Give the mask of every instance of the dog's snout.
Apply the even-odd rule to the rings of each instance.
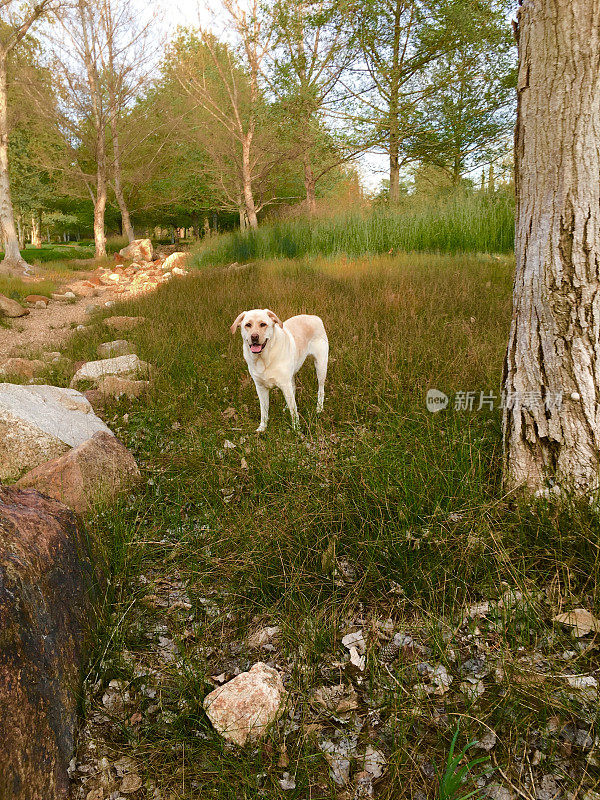
[[[251,335],[251,341],[254,343],[259,341],[259,334],[254,333],[252,334]]]

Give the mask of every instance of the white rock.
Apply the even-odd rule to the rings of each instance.
[[[154,257],[152,242],[149,238],[135,240],[127,246],[119,251],[119,255],[126,259],[138,262],[141,261],[152,261]]]
[[[355,667],[362,672],[365,670],[366,663],[366,659],[364,655],[360,655],[356,647],[352,646],[349,650],[350,658],[350,663]]]
[[[86,380],[96,382],[105,377],[113,375],[120,376],[130,376],[149,372],[149,365],[145,362],[141,361],[136,354],[129,354],[110,358],[106,358],[96,361],[87,362],[76,372],[71,381],[71,386],[74,387],[79,383]]]
[[[162,264],[162,268],[165,272],[172,270],[174,273],[176,269],[181,271],[174,274],[180,274],[185,271],[182,269],[190,257],[190,253],[179,251],[181,252],[176,252],[168,256]]]
[[[45,385],[18,385],[3,383],[0,387],[0,480],[15,479],[25,470],[29,470],[63,454],[71,447],[75,447],[83,443],[100,431],[111,434],[110,430],[94,413],[89,401],[77,391]]]
[[[216,730],[225,738],[241,746],[264,735],[271,724],[276,721],[282,712],[287,695],[278,671],[261,662],[257,662],[249,671],[240,674],[222,686],[215,689],[204,698],[203,705],[209,719]]]

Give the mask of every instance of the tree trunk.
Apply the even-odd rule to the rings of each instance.
[[[20,253],[10,192],[8,158],[8,133],[7,96],[7,59],[6,54],[0,54],[0,226],[4,242],[4,258],[0,265],[0,271],[10,271],[15,268],[22,269],[27,266]]]
[[[17,214],[15,219],[17,235],[18,246],[20,250],[25,249],[25,231],[21,215]]]
[[[523,0],[519,16],[519,63],[517,124],[515,143],[517,211],[513,316],[503,378],[505,404],[504,417],[505,477],[508,489],[522,486],[534,491],[555,484],[581,493],[597,488],[600,463],[600,170],[600,2],[596,0],[572,0],[567,4],[549,0]]]
[[[306,204],[307,210],[310,215],[314,215],[316,212],[316,183],[310,157],[310,153],[306,151],[303,158],[304,172],[304,178],[306,193]]]
[[[114,161],[113,171],[114,173],[114,186],[115,196],[120,209],[122,222],[122,231],[127,237],[130,244],[135,238],[134,232],[122,189],[121,176],[120,149],[118,136],[117,115],[115,110],[111,114],[111,130],[113,147]]]
[[[97,149],[96,156],[97,162],[96,185],[96,193],[94,207],[94,226],[95,258],[101,258],[106,257],[105,211],[107,198],[106,142],[104,126],[100,123],[97,130]]]
[[[393,48],[390,80],[389,121],[389,204],[394,205],[398,204],[400,197],[399,143],[400,139],[399,120],[400,67],[400,59],[401,17],[403,6],[401,0],[396,0],[394,12]]]
[[[400,197],[400,182],[399,178],[400,174],[399,165],[399,149],[397,139],[393,138],[390,141],[390,151],[389,156],[390,160],[389,183],[389,201],[390,205],[398,204]]]
[[[39,214],[33,212],[31,222],[32,229],[31,242],[32,246],[36,248],[42,248],[41,234],[41,230],[40,219]]]
[[[249,133],[244,136],[242,144],[242,186],[248,224],[251,229],[258,229],[258,223],[255,203],[253,198],[250,158],[250,153],[252,141],[252,134]]]

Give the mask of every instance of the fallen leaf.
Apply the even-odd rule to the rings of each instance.
[[[361,628],[361,630],[345,635],[341,640],[343,645],[350,651],[353,647],[361,654],[364,654],[366,650],[366,644]]]
[[[600,633],[600,621],[585,609],[580,608],[554,616],[553,621],[567,626],[573,628],[574,635],[579,638],[588,634],[591,632]]]
[[[296,788],[295,778],[288,773],[289,772],[284,772],[282,778],[278,781],[283,790],[292,790]]]
[[[131,773],[124,776],[120,788],[121,793],[126,794],[131,794],[135,792],[142,787],[142,780],[139,774],[135,773]]]

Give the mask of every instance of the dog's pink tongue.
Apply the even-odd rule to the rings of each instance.
[[[262,346],[259,344],[253,344],[250,346],[251,352],[256,353],[257,353],[261,352]]]

